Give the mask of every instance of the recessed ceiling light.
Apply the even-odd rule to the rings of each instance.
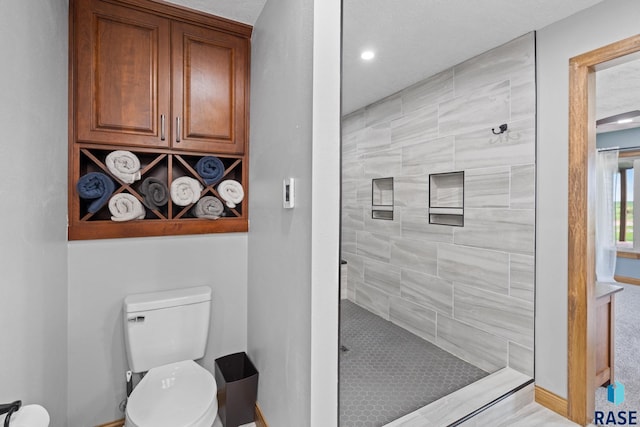
[[[371,50],[366,50],[361,53],[361,58],[364,60],[370,60],[374,58],[375,57],[375,53]]]
[[[633,119],[629,118],[630,119],[622,119],[617,121],[618,124],[624,124],[633,122]]]

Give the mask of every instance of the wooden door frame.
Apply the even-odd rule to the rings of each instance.
[[[594,296],[595,282],[595,121],[595,72],[599,66],[605,68],[608,62],[640,51],[640,34],[583,54],[570,59],[569,98],[569,127],[568,244],[568,413],[571,420],[584,426],[591,422],[594,414],[595,344],[595,300]]]

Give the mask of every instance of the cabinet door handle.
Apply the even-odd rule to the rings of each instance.
[[[161,121],[161,140],[164,141],[165,139],[165,116],[163,113],[160,117]]]
[[[176,141],[178,144],[181,140],[180,137],[181,133],[180,124],[180,116],[176,117]]]

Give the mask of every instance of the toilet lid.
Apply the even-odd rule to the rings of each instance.
[[[127,406],[127,418],[137,426],[172,427],[190,426],[204,416],[214,402],[217,410],[216,391],[216,382],[211,373],[193,361],[189,360],[166,365],[151,369],[144,377],[136,387],[129,398]]]

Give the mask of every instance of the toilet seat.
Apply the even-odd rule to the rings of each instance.
[[[130,427],[211,427],[217,414],[216,382],[212,374],[193,361],[188,360],[157,367],[150,370],[138,384],[128,399],[125,426]]]

